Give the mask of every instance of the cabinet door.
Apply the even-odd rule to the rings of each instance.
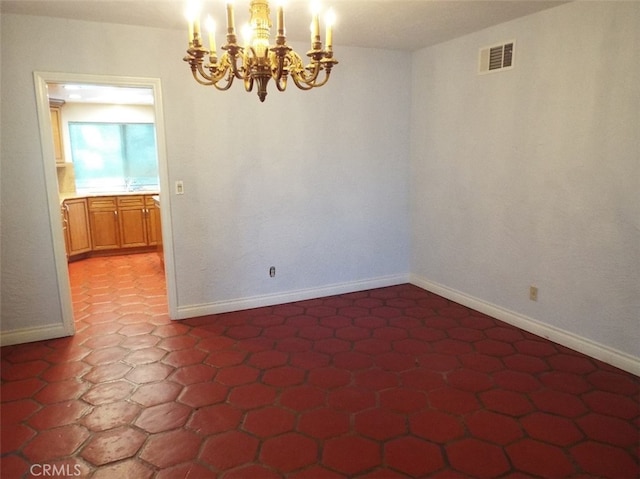
[[[143,208],[121,208],[119,211],[120,228],[122,233],[122,238],[121,247],[132,247],[147,246],[147,237],[145,223],[145,216]]]
[[[93,240],[94,250],[116,249],[120,247],[118,231],[117,211],[106,211],[99,210],[90,212],[91,235]]]
[[[91,238],[89,226],[89,215],[88,211],[87,200],[83,198],[81,199],[65,200],[64,207],[66,211],[68,242],[68,255],[71,256],[91,251]]]
[[[146,211],[144,201],[144,196],[130,196],[118,197],[118,202],[119,224],[121,235],[121,248],[146,246],[148,242],[146,223]]]
[[[147,225],[148,244],[151,246],[155,246],[159,244],[160,226],[160,210],[156,206],[152,196],[145,196],[145,202]]]
[[[61,207],[61,216],[63,228],[63,232],[65,244],[66,256],[68,260],[70,255],[69,234],[68,222],[68,216],[67,211],[64,204]]]
[[[57,164],[64,164],[64,151],[62,139],[62,131],[61,110],[60,106],[55,105],[51,104],[50,109],[51,121],[54,145],[55,160]]]
[[[101,250],[116,249],[120,247],[119,224],[117,207],[115,197],[98,197],[88,199],[91,234],[94,250]]]

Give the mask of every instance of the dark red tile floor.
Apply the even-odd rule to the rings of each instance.
[[[154,254],[83,260],[69,265],[78,333],[73,337],[1,348],[2,478],[38,477],[145,478],[301,478],[504,477],[592,477],[637,478],[640,421],[639,378],[476,312],[409,284],[177,322],[168,319],[162,272]]]

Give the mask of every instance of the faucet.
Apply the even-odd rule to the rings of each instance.
[[[137,180],[127,177],[124,182],[125,190],[125,191],[130,192],[135,191],[135,187],[134,186]]]

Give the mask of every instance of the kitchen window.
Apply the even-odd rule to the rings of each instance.
[[[112,123],[90,122],[69,122],[70,149],[74,168],[76,188],[77,192],[87,193],[133,191],[159,191],[155,127],[154,123]]]

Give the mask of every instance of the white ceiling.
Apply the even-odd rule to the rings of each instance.
[[[425,0],[321,0],[324,7],[332,7],[338,16],[334,34],[335,45],[383,48],[411,51],[439,43],[504,22],[565,3],[559,0]],[[187,0],[44,0],[0,0],[0,12],[7,13],[47,16],[101,22],[185,30],[186,39],[186,21],[183,14]],[[285,20],[288,40],[305,41],[309,38],[309,0],[285,0]],[[204,13],[210,13],[221,26],[224,21],[224,0],[204,0]],[[248,0],[235,0],[237,26],[248,20]]]
[[[48,97],[51,99],[62,100],[68,103],[84,103],[122,105],[154,105],[154,100],[153,90],[149,88],[113,86],[106,85],[84,84],[68,83],[64,84],[52,83],[47,83]]]

